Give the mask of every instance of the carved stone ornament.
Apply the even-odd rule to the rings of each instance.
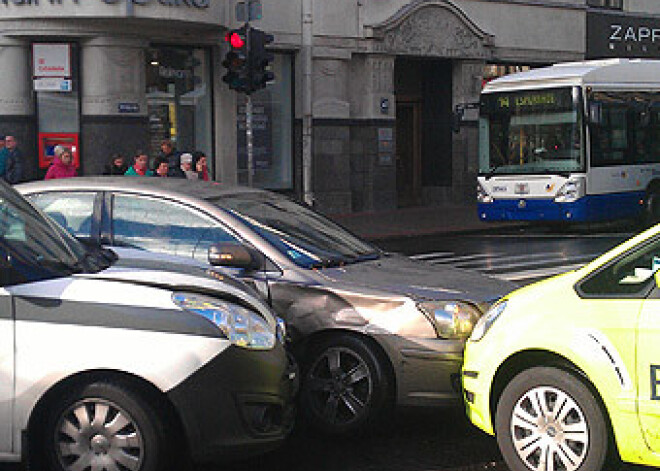
[[[405,6],[390,18],[381,24],[372,26],[375,39],[383,41],[376,45],[376,50],[383,53],[429,57],[487,59],[492,56],[493,37],[485,32],[468,18],[465,13],[448,0],[416,0]]]

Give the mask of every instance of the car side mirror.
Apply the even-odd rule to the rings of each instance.
[[[210,246],[208,250],[208,260],[211,265],[235,268],[240,268],[250,270],[257,270],[263,268],[263,255],[255,250],[235,242],[222,242]]]

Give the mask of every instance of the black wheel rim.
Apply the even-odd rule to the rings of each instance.
[[[366,362],[356,353],[348,348],[338,347],[332,347],[325,350],[313,363],[306,378],[306,388],[310,402],[310,406],[314,414],[325,423],[332,426],[345,426],[362,420],[368,412],[371,401],[373,388],[373,382],[370,370]]]
[[[93,471],[98,470],[137,471],[141,468],[144,457],[144,444],[141,432],[132,416],[112,402],[104,399],[96,398],[79,401],[72,405],[62,413],[55,427],[54,441],[55,453],[63,469],[70,471]]]

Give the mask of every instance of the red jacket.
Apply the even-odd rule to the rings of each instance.
[[[45,178],[46,180],[50,179],[67,178],[76,176],[76,169],[73,163],[67,165],[62,162],[58,157],[54,157],[53,161],[46,174]]]

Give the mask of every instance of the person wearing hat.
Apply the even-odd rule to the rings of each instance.
[[[193,157],[191,153],[183,153],[180,157],[180,168],[185,178],[190,179],[198,179],[198,175],[193,169]]]

